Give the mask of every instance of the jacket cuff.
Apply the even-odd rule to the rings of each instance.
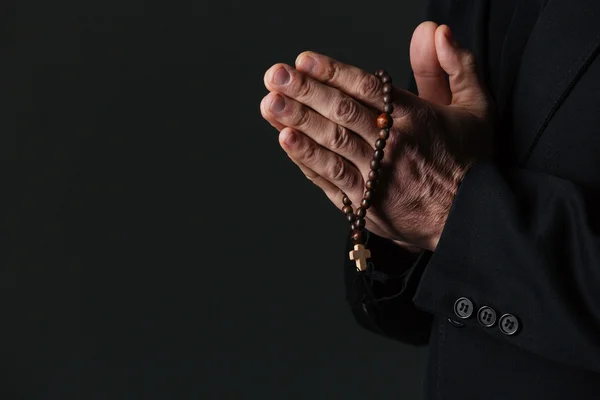
[[[379,236],[370,231],[366,230],[366,236],[365,246],[371,251],[371,256],[368,260],[368,268],[364,271],[357,271],[353,261],[348,261],[349,266],[354,269],[353,274],[358,285],[357,292],[362,294],[358,300],[368,304],[380,303],[400,297],[411,299],[414,295],[423,270],[433,253],[427,250],[419,252],[411,252],[398,246],[388,239]],[[352,240],[349,238],[346,256],[352,248]]]
[[[471,260],[473,246],[478,246],[474,239],[481,236],[474,232],[482,224],[475,210],[493,203],[494,189],[489,187],[489,173],[496,170],[491,159],[482,159],[473,164],[463,179],[457,191],[437,246],[424,269],[413,299],[415,306],[422,310],[445,317],[458,326],[467,325],[482,326],[482,322],[478,323],[478,304],[471,302],[471,298],[476,297],[482,289],[473,286],[473,281],[483,282],[478,278],[484,271],[472,269],[478,265]],[[482,288],[487,291],[493,288]]]

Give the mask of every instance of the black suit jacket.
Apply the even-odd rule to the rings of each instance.
[[[600,61],[596,57],[600,44],[600,3],[596,0],[550,0],[531,31],[520,32],[518,24],[510,27],[503,46],[492,46],[493,35],[487,35],[490,1],[477,0],[431,1],[428,19],[451,26],[460,44],[474,52],[482,81],[490,83],[487,48],[502,48],[502,66],[495,96],[499,112],[494,156],[477,162],[467,174],[458,190],[436,251],[414,255],[369,232],[367,244],[373,252],[372,265],[368,272],[358,272],[348,257],[352,242],[348,239],[344,264],[347,300],[359,325],[374,332],[410,344],[430,344],[430,357],[425,386],[426,399],[600,399],[600,106]]]

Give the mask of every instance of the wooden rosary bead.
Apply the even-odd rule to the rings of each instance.
[[[366,209],[363,207],[358,207],[356,211],[356,217],[359,218],[364,218],[366,215]]]
[[[352,228],[351,235],[355,248],[349,255],[350,259],[356,261],[357,268],[362,272],[366,266],[366,259],[370,257],[370,251],[360,246],[356,246],[360,244],[364,246],[366,235],[365,229],[366,223],[366,214],[371,205],[371,201],[375,195],[376,187],[378,183],[379,173],[384,155],[384,149],[386,145],[386,141],[390,135],[390,127],[394,124],[391,115],[394,109],[392,102],[394,89],[392,85],[392,79],[388,73],[383,69],[377,69],[373,74],[380,79],[383,85],[382,89],[383,93],[383,113],[377,118],[376,123],[380,130],[378,137],[375,143],[375,149],[370,165],[371,169],[368,175],[368,179],[365,184],[366,188],[364,195],[359,206],[353,214],[352,203],[348,196],[344,192],[342,197],[343,206],[342,210],[346,215],[346,217]]]
[[[360,244],[364,243],[365,235],[364,231],[363,230],[353,229],[351,234],[354,244]]]
[[[389,137],[389,129],[381,129],[379,132],[379,138],[385,140],[387,140]]]
[[[382,113],[377,119],[377,125],[380,129],[389,128],[392,126],[393,121],[390,115],[386,113]]]
[[[354,225],[355,229],[360,228],[366,227],[365,226],[365,219],[363,218],[358,218],[354,223]]]

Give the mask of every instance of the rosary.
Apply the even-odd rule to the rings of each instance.
[[[386,144],[393,121],[391,115],[393,110],[392,99],[392,80],[388,73],[382,69],[378,69],[373,75],[379,77],[383,84],[383,101],[384,103],[383,112],[377,119],[377,125],[380,129],[378,138],[375,144],[375,150],[370,165],[370,170],[366,184],[366,190],[360,205],[354,215],[351,201],[345,193],[343,193],[343,203],[344,207],[342,209],[351,225],[352,230],[351,235],[354,245],[354,250],[349,252],[349,258],[356,262],[356,269],[363,272],[367,267],[367,258],[371,258],[371,252],[364,247],[365,237],[364,227],[366,223],[365,218],[367,209],[371,206],[371,201],[375,187],[378,182],[379,174],[379,170],[384,154],[383,150]]]

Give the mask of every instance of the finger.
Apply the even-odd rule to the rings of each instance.
[[[299,168],[310,181],[323,190],[328,199],[331,201],[338,210],[342,211],[344,206],[343,202],[344,192],[330,181],[326,179],[304,164],[288,154],[288,156],[292,162],[298,166]],[[366,224],[365,228],[378,235],[384,237],[388,237],[373,220],[368,213],[365,217]],[[357,193],[352,192],[354,193],[346,193],[354,205],[360,204],[362,197],[356,197]],[[401,247],[410,248],[409,244],[396,240],[393,241]],[[356,209],[355,205],[354,212]]]
[[[279,141],[281,146],[291,158],[300,162],[309,168],[317,174],[348,194],[351,199],[358,199],[362,194],[362,189],[364,186],[363,178],[359,170],[347,160],[339,155],[328,150],[321,146],[309,137],[298,131],[291,128],[284,128],[279,135]]]
[[[435,33],[438,26],[435,22],[427,21],[418,25],[413,34],[410,45],[410,60],[416,83],[419,97],[437,104],[446,105],[450,104],[452,100],[452,94],[447,81],[446,74],[440,65],[436,51],[435,44]]]
[[[310,181],[323,190],[323,191],[328,198],[338,210],[342,211],[344,206],[343,202],[344,192],[332,183],[315,172],[299,161],[294,159],[288,155],[288,156],[299,168]],[[370,231],[382,237],[388,237],[388,236],[371,217],[369,212],[365,217],[365,228]],[[393,240],[397,245],[412,251],[420,250],[420,249],[398,240]],[[353,205],[359,205],[362,198],[353,198],[351,195],[347,194]],[[355,213],[357,206],[352,207]]]
[[[459,105],[481,118],[486,118],[488,110],[488,96],[483,86],[480,82],[476,70],[476,60],[474,54],[465,48],[461,48],[453,37],[450,28],[446,25],[442,25],[437,28],[435,36],[436,51],[441,66],[449,76],[449,84],[452,95],[452,105]]]
[[[376,140],[379,130],[376,124],[376,120],[379,114],[375,112],[351,97],[337,89],[317,81],[287,65],[281,64],[276,64],[267,71],[264,78],[265,86],[271,91],[277,91],[308,106],[326,118],[355,132],[362,137],[372,146]]]
[[[361,137],[348,129],[325,118],[305,105],[280,93],[272,92],[266,96],[265,105],[266,119],[293,128],[305,134],[322,146],[340,155],[350,161],[357,168],[365,174],[369,172],[373,148]]]
[[[367,106],[375,109],[380,113],[383,109],[383,84],[380,79],[373,74],[354,66],[349,65],[312,51],[305,51],[296,58],[296,66],[299,71],[324,84],[338,89],[349,96],[356,99]],[[404,116],[407,112],[404,106],[410,108],[416,96],[408,91],[391,86],[394,102],[394,110],[391,117]]]
[[[268,122],[279,131],[286,127],[285,126],[274,119],[270,118],[270,114],[267,111],[268,108],[267,95],[261,100],[260,107],[261,113],[264,119]]]
[[[292,162],[295,163],[308,179],[317,186],[322,189],[326,196],[338,210],[342,211],[344,206],[343,202],[344,192],[332,183],[302,163],[288,155]],[[365,228],[383,237],[383,234],[377,225],[373,222],[368,213],[365,217]],[[354,198],[348,194],[345,195],[348,195],[353,204],[360,204],[360,198]],[[400,246],[408,246],[408,244],[398,241],[394,241]],[[356,211],[356,207],[354,207],[354,211]]]
[[[337,208],[341,210],[344,206],[342,200],[343,196],[343,192],[339,188],[329,181],[305,165],[301,162],[295,159],[288,154],[289,159],[296,164],[306,177],[308,179],[313,183],[323,190],[328,198]]]

